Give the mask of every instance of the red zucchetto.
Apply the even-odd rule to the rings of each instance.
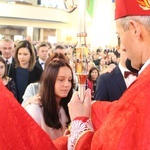
[[[149,16],[150,14],[150,0],[115,0],[116,5],[115,14],[115,20],[123,17],[130,16]]]

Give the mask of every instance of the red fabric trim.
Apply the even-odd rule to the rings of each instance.
[[[77,117],[73,120],[80,120],[84,122],[85,122],[90,118],[86,117]]]

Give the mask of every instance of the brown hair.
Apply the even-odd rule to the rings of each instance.
[[[54,54],[53,52],[47,60],[46,59],[45,67],[53,60],[63,60],[67,62],[68,64],[69,62],[68,58],[63,54],[61,53],[54,52]]]
[[[58,112],[56,99],[55,94],[55,89],[54,91],[55,84],[58,74],[60,68],[65,66],[69,68],[71,70],[72,74],[72,78],[71,83],[72,85],[70,90],[67,96],[67,97],[61,99],[60,104],[64,109],[67,117],[68,117],[69,122],[66,122],[66,126],[70,121],[70,118],[68,108],[68,106],[67,106],[72,96],[73,90],[73,74],[72,70],[70,66],[66,61],[62,60],[56,60],[52,61],[46,66],[42,75],[41,85],[40,90],[41,99],[43,108],[44,119],[46,124],[50,127],[57,129],[61,128],[62,126],[59,120],[59,117]]]
[[[18,52],[20,48],[27,48],[29,51],[31,56],[29,62],[28,70],[30,70],[30,71],[34,68],[36,60],[35,54],[33,46],[29,41],[25,40],[21,41],[17,44],[15,50],[16,48],[15,52],[14,59],[15,57],[16,67],[20,67],[20,64],[18,60]]]
[[[88,78],[91,82],[92,80],[91,74],[93,70],[96,70],[98,73],[98,77],[99,75],[99,69],[96,67],[92,67],[89,71],[87,79]]]
[[[36,49],[38,52],[40,48],[43,47],[47,47],[49,46],[45,43],[44,42],[40,43],[37,47]]]
[[[2,78],[6,78],[7,76],[7,66],[5,61],[3,57],[0,56],[0,62],[2,62],[3,63],[5,67],[5,71],[3,76],[2,77]]]

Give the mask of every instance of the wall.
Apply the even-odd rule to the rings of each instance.
[[[58,39],[58,41],[63,42],[76,43],[77,39],[77,34],[79,30],[79,16],[78,9],[77,9],[72,13],[67,13],[61,10],[56,9],[37,6],[30,6],[15,4],[1,3],[5,0],[0,0],[0,26],[3,25],[7,25],[20,26],[31,29],[34,27],[42,29],[42,28],[47,29],[55,29],[57,30],[56,34]],[[114,9],[115,7],[111,0],[95,0],[94,14],[93,18],[90,18],[87,14],[86,31],[88,36],[87,37],[87,42],[90,46],[91,44],[92,49],[96,49],[98,47],[105,47],[105,45],[109,45],[116,46],[117,42],[117,38],[116,33],[114,17]],[[36,1],[32,0],[35,5]]]
[[[106,45],[116,46],[117,42],[116,28],[115,27],[114,14],[115,4],[111,2],[113,1],[111,0],[94,0],[95,2],[94,11],[94,15],[91,22],[91,27],[89,29],[88,34],[90,38],[89,41],[91,41],[91,47],[95,47],[94,48],[101,46],[103,48],[105,48]]]
[[[73,13],[68,13],[62,10],[51,8],[42,7],[38,6],[34,6],[9,3],[0,3],[0,25],[3,26],[21,26],[28,29],[28,28],[32,30],[32,28],[44,28],[55,29],[60,31],[61,29],[61,38],[59,35],[58,38],[59,42],[63,41],[69,33],[70,31],[74,31],[72,32],[74,33],[78,32],[76,31],[77,29],[76,22],[72,22],[72,18],[74,18],[76,20],[77,13],[76,9]],[[77,35],[73,35],[71,36],[75,36]]]

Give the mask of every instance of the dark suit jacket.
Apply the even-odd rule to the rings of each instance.
[[[12,63],[11,64],[7,64],[7,76],[10,77],[11,75],[11,71],[15,66],[15,61],[13,57],[12,59]]]
[[[111,73],[109,73],[103,74],[98,77],[97,82],[95,94],[94,98],[95,100],[110,101],[118,100],[126,89],[127,88],[123,77],[121,72],[118,66],[117,65]]]
[[[43,69],[38,59],[36,62],[36,66],[37,66],[41,69],[42,69],[43,72]]]

